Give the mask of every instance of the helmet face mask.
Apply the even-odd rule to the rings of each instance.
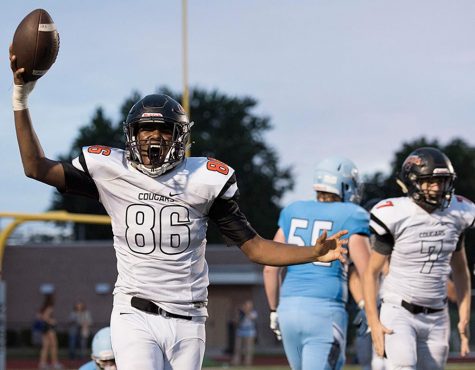
[[[96,363],[96,368],[100,369],[101,370],[115,370],[117,369],[116,364],[114,359],[110,360],[106,360],[94,359],[95,365]]]
[[[424,201],[437,207],[441,206],[444,202],[444,198],[451,197],[452,193],[453,185],[453,179],[448,176],[432,176],[434,177],[425,178],[423,177],[419,179],[419,186],[424,197]],[[437,188],[435,191],[433,188],[435,183]]]
[[[359,183],[359,175],[358,170],[355,164],[347,158],[339,157],[329,157],[319,162],[316,166],[314,174],[313,188],[318,192],[325,192],[334,194],[340,197],[341,201],[348,202],[359,203],[361,199],[361,195],[362,189]]]
[[[454,190],[454,183],[456,176],[452,164],[446,155],[439,150],[435,148],[426,147],[417,149],[410,154],[403,163],[398,182],[404,192],[414,199],[415,202],[430,210],[434,210],[438,208],[444,209],[449,206]]]
[[[96,365],[96,369],[101,370],[116,370],[115,357],[112,348],[111,340],[110,327],[105,327],[98,331],[95,335],[92,342],[92,354],[91,356]]]
[[[184,159],[190,135],[190,124],[183,109],[180,104],[168,96],[160,94],[147,95],[132,107],[124,124],[124,130],[126,138],[126,150],[127,158],[134,167],[148,176],[155,177],[163,174],[178,165]]]

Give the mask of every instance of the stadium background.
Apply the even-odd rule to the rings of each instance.
[[[209,1],[206,7],[190,3],[190,22],[192,35],[191,82],[210,89],[218,87],[233,95],[254,95],[260,100],[259,112],[272,116],[275,128],[266,138],[276,147],[283,165],[293,167],[296,187],[284,195],[282,203],[311,196],[311,167],[318,158],[337,150],[355,160],[364,174],[378,170],[391,171],[390,158],[402,142],[424,135],[447,142],[454,137],[463,137],[470,144],[474,137],[473,112],[473,58],[474,4],[465,0],[454,5],[429,2],[370,5],[366,0],[349,5],[303,2],[297,7],[290,1],[267,2],[255,7],[250,0],[227,6]],[[47,152],[56,157],[68,150],[72,138],[97,105],[105,106],[105,112],[114,115],[120,102],[134,87],[148,92],[165,83],[180,91],[181,82],[179,28],[180,8],[153,1],[136,1],[138,18],[122,2],[106,1],[100,7],[93,1],[59,5],[53,1],[25,1],[20,4],[10,2],[2,5],[1,47],[6,51],[17,21],[32,9],[41,5],[49,10],[60,27],[63,43],[58,62],[41,83],[42,92],[30,102],[41,123],[38,128]],[[75,299],[83,294],[91,298],[90,307],[96,310],[95,325],[99,326],[110,310],[111,296],[102,292],[113,285],[115,263],[110,247],[75,246],[25,245],[11,241],[6,250],[3,278],[8,282],[7,298],[8,342],[12,347],[28,341],[32,317],[41,302],[41,290],[55,287],[58,301],[56,311],[61,322]],[[212,318],[209,323],[210,348],[224,348],[229,310],[244,296],[256,297],[261,320],[259,332],[262,349],[279,348],[267,327],[267,313],[256,267],[247,266],[252,282],[235,280],[210,286]],[[13,128],[0,130],[0,156],[5,159],[0,206],[7,211],[42,212],[49,207],[51,190],[24,178],[16,149]],[[9,88],[0,91],[0,122],[11,122]],[[2,81],[11,81],[6,57],[0,61]],[[143,13],[166,15],[158,23],[143,21]],[[87,14],[90,18],[87,38],[77,33]],[[145,71],[160,70],[150,79],[150,73],[137,73],[133,60]],[[115,43],[119,40],[135,47],[126,51]],[[218,259],[211,264],[213,284],[213,264],[220,271],[224,262]],[[226,32],[228,24],[240,25],[230,34]],[[107,17],[113,23],[106,30],[102,21]],[[459,181],[473,186],[473,180],[462,177]],[[72,71],[78,74],[77,80],[70,84]],[[132,32],[122,33],[133,29],[142,36],[140,41]],[[153,67],[145,66],[146,59],[153,59]],[[108,39],[106,48],[98,35]],[[92,24],[100,24],[99,33]],[[212,20],[220,32],[211,27]],[[20,256],[25,252],[35,257]],[[145,50],[149,58],[141,58]],[[216,340],[210,337],[216,330]],[[275,220],[268,220],[272,228]],[[99,48],[108,52],[93,51]]]

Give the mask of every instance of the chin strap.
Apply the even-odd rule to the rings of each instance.
[[[403,193],[406,194],[408,193],[408,189],[406,185],[405,185],[403,181],[398,178],[396,178],[396,182],[400,187]]]
[[[431,213],[437,209],[443,207],[440,205],[436,205],[426,202],[425,199],[420,199],[422,198],[416,199],[414,197],[412,198],[415,203],[426,211],[430,213]]]

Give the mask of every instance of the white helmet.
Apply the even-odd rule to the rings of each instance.
[[[94,337],[92,343],[92,359],[95,361],[97,370],[98,369],[112,370],[116,369],[115,364],[115,357],[112,348],[111,340],[110,327],[104,327],[97,332]]]

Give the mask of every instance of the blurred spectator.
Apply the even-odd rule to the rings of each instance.
[[[48,369],[48,354],[51,361],[51,367],[54,369],[63,369],[62,365],[58,361],[58,342],[55,328],[56,326],[56,320],[54,317],[54,297],[51,293],[44,296],[44,301],[37,315],[37,319],[38,327],[41,327],[42,333],[42,343],[40,352],[39,369]]]
[[[253,302],[250,300],[246,300],[242,305],[238,312],[238,316],[235,341],[234,352],[232,364],[237,366],[241,364],[242,358],[244,358],[244,366],[251,366],[253,361],[254,351],[254,346],[257,334],[256,325],[257,313],[254,309]]]
[[[90,313],[87,309],[85,304],[81,301],[77,301],[74,305],[69,317],[69,356],[72,360],[77,357],[77,350],[79,344],[79,355],[81,358],[86,356],[89,337],[90,335],[90,330],[92,323],[92,318]]]

